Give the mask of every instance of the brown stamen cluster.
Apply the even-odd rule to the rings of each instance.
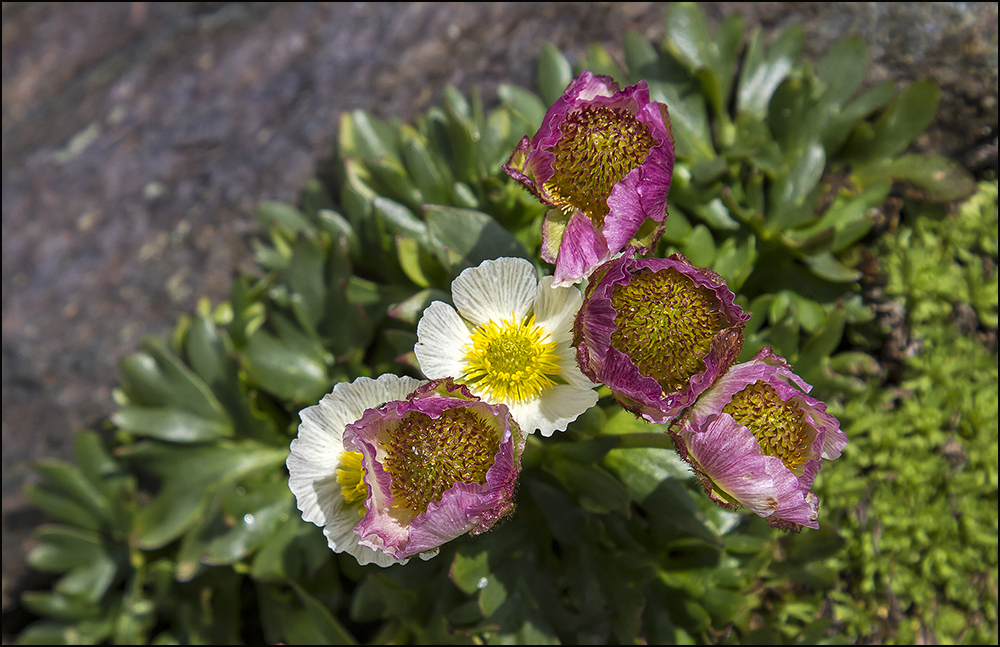
[[[485,483],[487,471],[494,464],[500,441],[500,432],[472,410],[462,408],[445,409],[437,419],[420,412],[410,412],[393,428],[381,442],[386,451],[383,468],[392,477],[391,490],[395,507],[408,509],[414,516],[425,512],[429,503],[441,500],[444,492],[458,482],[473,483]]]
[[[603,106],[585,106],[579,110],[570,113],[560,125],[562,136],[558,142],[549,149],[556,157],[552,165],[554,176],[545,183],[545,188],[553,198],[554,205],[565,210],[577,210],[587,215],[600,227],[609,210],[607,200],[613,187],[631,171],[641,165],[656,142],[646,125],[638,120],[628,109]]]
[[[711,290],[697,286],[692,280],[672,268],[657,271],[643,269],[633,275],[628,283],[616,286],[612,292],[611,303],[617,313],[615,320],[616,329],[611,335],[611,345],[629,357],[642,374],[659,382],[665,395],[684,389],[692,376],[705,369],[703,358],[709,353],[713,337],[727,325],[719,310],[718,300]]]

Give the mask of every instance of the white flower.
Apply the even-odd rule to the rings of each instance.
[[[525,433],[540,431],[544,437],[566,429],[567,425],[598,401],[595,385],[578,369],[575,350],[571,347],[573,322],[582,302],[582,295],[576,287],[552,287],[552,277],[537,278],[534,267],[526,260],[518,258],[500,258],[463,271],[452,284],[452,296],[457,310],[440,301],[433,302],[425,311],[417,327],[418,341],[414,349],[422,371],[430,379],[450,377],[468,386],[472,393],[489,402],[501,402],[509,408],[515,420]]]
[[[375,563],[383,567],[407,561],[395,559],[383,552],[359,545],[354,529],[361,521],[366,512],[364,504],[367,494],[360,452],[344,449],[343,436],[345,427],[358,421],[366,411],[388,402],[403,400],[424,382],[412,378],[386,374],[376,380],[362,377],[351,383],[340,383],[316,405],[303,409],[297,437],[291,443],[289,456],[286,461],[289,472],[289,487],[295,496],[304,520],[322,527],[330,548],[336,552],[346,552],[354,556],[360,564]]]

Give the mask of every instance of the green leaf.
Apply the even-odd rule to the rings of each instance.
[[[821,278],[837,283],[851,282],[859,279],[862,274],[858,271],[847,267],[840,262],[829,252],[824,252],[816,255],[807,256],[804,260],[813,273]]]
[[[373,159],[381,157],[396,157],[397,149],[396,133],[394,129],[363,111],[357,110],[352,112],[342,114],[340,123],[339,136],[340,154],[342,158],[355,157],[366,159]]]
[[[776,179],[772,193],[772,199],[775,204],[774,210],[767,220],[767,227],[772,231],[778,231],[809,221],[814,217],[811,208],[804,207],[806,199],[816,186],[823,174],[826,162],[825,150],[819,142],[814,141],[807,146],[802,154],[784,176]]]
[[[872,139],[858,149],[849,152],[850,156],[861,161],[875,161],[896,156],[908,147],[933,121],[940,97],[940,90],[934,82],[929,80],[921,80],[913,83],[903,90],[876,122]]]
[[[279,226],[291,234],[301,231],[315,231],[314,227],[307,217],[294,207],[285,203],[270,201],[262,201],[257,208],[257,216],[263,228],[267,230],[275,226]]]
[[[758,256],[756,248],[756,238],[750,234],[746,239],[739,241],[736,237],[727,238],[723,244],[718,249],[712,268],[725,279],[730,290],[738,292],[753,270]]]
[[[830,120],[822,133],[822,141],[829,156],[838,153],[862,119],[888,104],[895,94],[895,88],[893,80],[887,80],[864,93],[861,97],[853,101],[839,111],[832,114]]]
[[[678,157],[694,162],[714,159],[716,155],[712,140],[708,117],[704,99],[700,94],[693,93],[682,96],[675,85],[650,80],[650,100],[662,102],[667,104]]]
[[[618,512],[627,518],[630,514],[630,497],[625,487],[607,471],[597,465],[580,463],[573,460],[558,457],[549,461],[545,468],[562,481],[570,491],[578,494],[581,505],[586,509],[597,513]]]
[[[449,570],[449,576],[458,588],[467,594],[472,595],[485,586],[486,580],[491,574],[489,563],[489,552],[482,550],[478,550],[471,546],[466,545],[457,550]]]
[[[544,42],[540,51],[537,71],[538,85],[544,100],[550,106],[560,98],[573,78],[572,70],[570,64],[557,47],[550,42]]]
[[[666,27],[667,46],[677,59],[684,63],[689,72],[693,73],[701,68],[713,68],[718,60],[718,49],[710,34],[705,13],[697,3],[689,2],[676,2],[669,5],[665,23]]]
[[[531,127],[532,131],[537,130],[541,124],[547,109],[546,105],[532,92],[521,87],[507,84],[500,84],[497,90],[499,98],[508,108],[522,117]]]
[[[27,554],[27,561],[32,568],[45,572],[66,573],[54,587],[57,592],[70,596],[78,596],[93,603],[99,601],[113,581],[118,570],[117,560],[109,553],[102,537],[95,533],[64,526],[42,526],[35,533],[39,543]]]
[[[234,431],[232,424],[205,419],[189,412],[169,407],[126,407],[115,412],[111,417],[113,423],[124,430],[137,435],[151,437],[171,442],[184,443],[206,442],[232,436]]]
[[[434,204],[447,204],[449,199],[449,188],[453,182],[446,164],[442,158],[429,148],[425,138],[410,126],[405,125],[400,128],[400,142],[402,157],[407,173],[421,193],[426,202]]]
[[[635,31],[630,29],[625,34],[623,46],[626,64],[629,74],[630,80],[633,84],[644,79],[659,77],[659,66],[660,56],[651,43]]]
[[[293,580],[288,580],[288,584],[293,588],[306,610],[309,618],[323,640],[324,644],[337,645],[351,645],[358,644],[356,640],[340,623],[321,602],[311,595],[300,585]]]
[[[595,74],[608,76],[619,82],[623,80],[623,75],[621,70],[603,46],[598,43],[592,43],[588,48],[586,54],[586,68]]]
[[[863,81],[868,64],[866,47],[863,39],[858,36],[850,36],[833,45],[818,67],[817,77],[828,85],[823,95],[823,100],[839,111],[840,106],[848,101]]]
[[[704,225],[698,225],[693,230],[681,248],[682,253],[695,265],[703,267],[710,267],[714,262],[716,254],[716,250],[714,240],[710,230]]]
[[[179,537],[196,521],[211,497],[219,487],[254,471],[280,468],[288,454],[287,447],[274,448],[250,441],[242,441],[222,445],[191,447],[167,445],[147,441],[123,447],[121,453],[123,458],[139,464],[143,470],[152,472],[162,479],[161,487],[152,501],[137,511],[133,531],[135,546],[150,550],[162,547]]]
[[[930,198],[948,202],[962,199],[972,194],[976,188],[975,180],[964,167],[953,160],[938,155],[916,154],[904,155],[874,169],[867,168],[856,170],[857,174],[866,176],[866,179],[890,178],[911,183],[926,192]]]
[[[419,320],[425,310],[433,300],[438,300],[450,303],[451,299],[450,294],[441,290],[435,289],[425,289],[416,293],[404,300],[392,306],[388,313],[390,317],[415,325]]]
[[[73,524],[87,530],[94,531],[100,530],[103,525],[103,520],[91,510],[70,498],[54,492],[37,484],[29,484],[24,488],[24,493],[29,502],[47,515],[57,520]]]
[[[143,351],[124,358],[120,364],[122,387],[133,404],[155,407],[160,406],[175,407],[192,413],[202,418],[225,424],[230,422],[228,414],[205,383],[158,340],[148,339],[142,344]]]
[[[207,565],[228,565],[245,558],[271,539],[283,516],[286,520],[295,509],[292,495],[288,488],[287,480],[282,479],[266,483],[242,480],[240,488],[231,489],[224,493],[221,501],[224,519],[233,524],[223,534],[213,537],[208,543],[200,560]]]
[[[43,483],[50,492],[65,495],[73,502],[84,507],[94,517],[104,522],[111,522],[112,518],[110,502],[104,493],[89,479],[82,474],[78,468],[61,461],[51,459],[36,462],[32,468],[42,477]]]
[[[330,384],[325,363],[322,357],[301,348],[290,347],[280,339],[263,330],[258,330],[249,340],[243,360],[246,368],[254,380],[263,388],[284,399],[310,403],[314,403],[329,390]]]
[[[758,119],[762,119],[766,116],[769,103],[776,89],[792,70],[801,55],[805,39],[804,30],[799,26],[794,26],[782,32],[765,55],[761,39],[761,32],[759,28],[755,30],[750,39],[737,93],[737,110],[748,114]]]
[[[428,225],[433,241],[437,243],[438,259],[455,276],[465,268],[477,266],[484,260],[506,257],[528,258],[527,252],[516,238],[487,214],[473,210],[426,205],[424,211],[424,217]]]

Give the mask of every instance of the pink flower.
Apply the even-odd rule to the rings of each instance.
[[[441,545],[468,532],[477,535],[489,529],[497,520],[513,510],[513,497],[525,439],[504,404],[489,404],[472,395],[467,388],[448,379],[437,380],[420,387],[406,397],[369,410],[344,430],[344,444],[359,450],[367,494],[364,502],[365,514],[354,529],[359,544],[400,561],[419,554],[425,558],[435,555]]]
[[[766,347],[748,362],[734,366],[669,429],[679,453],[692,465],[713,500],[729,508],[744,505],[776,527],[800,531],[802,526],[818,528],[818,497],[810,490],[824,459],[838,458],[848,441],[836,418],[827,413],[826,404],[807,395],[811,387],[793,372],[786,361]]]
[[[663,103],[651,102],[645,80],[623,90],[609,77],[585,71],[571,82],[563,96],[550,107],[533,139],[523,138],[504,168],[509,175],[533,192],[545,204],[556,208],[547,212],[543,225],[542,259],[556,265],[554,276],[556,286],[575,284],[588,276],[596,266],[610,259],[632,242],[647,252],[655,247],[663,228],[675,156],[667,108]]]
[[[735,362],[743,343],[742,329],[749,318],[734,302],[734,296],[721,277],[709,270],[697,268],[678,253],[668,258],[635,259],[631,248],[620,257],[598,268],[592,277],[574,326],[574,338],[580,370],[593,381],[605,383],[625,408],[655,423],[668,422],[689,406]]]

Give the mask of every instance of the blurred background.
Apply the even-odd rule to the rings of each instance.
[[[498,83],[534,86],[535,61],[545,40],[554,43],[571,61],[595,41],[620,60],[623,35],[629,28],[652,40],[664,35],[662,3],[127,3],[3,3],[2,191],[3,289],[2,426],[3,492],[3,609],[8,610],[33,576],[23,563],[31,531],[43,518],[27,504],[20,490],[31,477],[29,461],[43,457],[69,458],[75,431],[94,426],[113,411],[118,362],[148,334],[168,335],[179,313],[190,312],[201,295],[216,303],[227,298],[235,269],[253,263],[249,241],[260,229],[252,211],[259,200],[295,201],[300,189],[331,157],[340,113],[359,108],[405,121],[438,102],[443,87],[480,88],[488,106],[495,105]],[[797,23],[808,33],[806,57],[816,60],[837,40],[854,33],[866,40],[871,61],[864,87],[890,78],[903,83],[930,76],[943,90],[937,120],[915,147],[955,159],[980,178],[997,168],[997,3],[702,3],[713,25],[735,10],[768,34]]]

